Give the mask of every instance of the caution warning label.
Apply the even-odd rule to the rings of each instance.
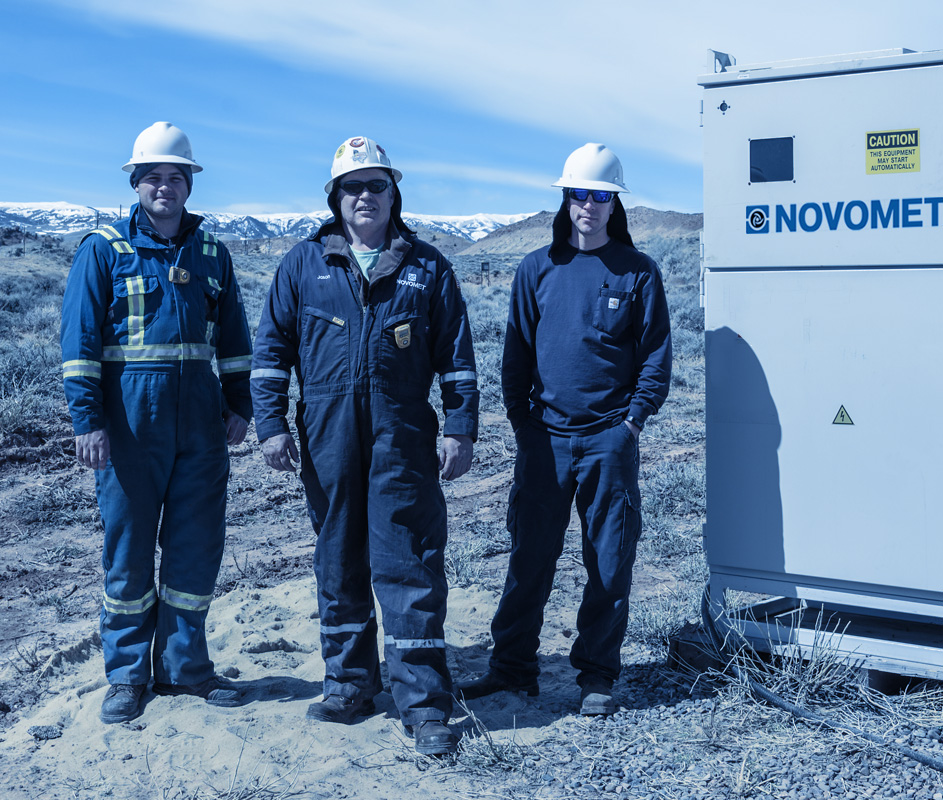
[[[919,129],[870,132],[866,133],[866,174],[870,175],[920,172]]]
[[[839,410],[834,419],[832,424],[847,425],[852,425],[854,424],[843,405],[842,405]]]

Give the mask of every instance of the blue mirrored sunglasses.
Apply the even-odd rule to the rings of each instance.
[[[340,184],[341,188],[346,192],[352,194],[361,194],[365,187],[373,194],[378,194],[386,190],[390,185],[389,180],[377,179],[366,181],[352,180],[344,182]]]
[[[590,195],[595,203],[605,203],[612,199],[615,193],[611,191],[603,190],[593,190],[574,188],[567,188],[567,196],[579,202],[585,202]]]

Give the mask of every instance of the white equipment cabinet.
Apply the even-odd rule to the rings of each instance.
[[[873,667],[943,678],[943,341],[943,53],[897,50],[740,67],[716,53],[722,71],[703,76],[704,188],[703,284],[706,336],[707,513],[705,541],[713,598],[731,589],[785,597],[758,610],[760,616],[814,606],[858,622],[846,631],[840,644]]]

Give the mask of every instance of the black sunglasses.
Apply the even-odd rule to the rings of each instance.
[[[346,192],[350,194],[361,194],[365,187],[373,194],[378,194],[386,190],[390,185],[389,180],[377,179],[367,181],[353,180],[344,182],[340,184],[341,188]]]
[[[574,188],[567,188],[567,196],[579,202],[585,202],[591,194],[594,203],[605,203],[612,199],[615,193],[611,191],[603,190],[593,190]]]

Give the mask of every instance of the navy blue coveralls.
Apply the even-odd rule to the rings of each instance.
[[[366,282],[338,226],[328,223],[313,237],[290,250],[276,272],[256,336],[251,385],[259,440],[288,432],[289,382],[294,369],[301,391],[295,412],[301,447],[301,474],[317,541],[314,566],[317,583],[322,651],[325,664],[324,694],[368,700],[382,690],[377,645],[378,629],[370,582],[381,606],[392,695],[404,723],[412,726],[429,719],[448,720],[452,709],[451,683],[444,651],[446,506],[438,480],[437,417],[428,400],[434,374],[439,376],[445,417],[443,434],[477,437],[478,394],[470,328],[459,286],[450,265],[435,248],[390,226],[385,248]]]
[[[251,418],[249,383],[251,345],[247,322],[228,251],[211,235],[198,229],[203,218],[184,212],[179,235],[172,242],[162,238],[151,226],[144,211],[135,204],[128,218],[88,235],[75,253],[63,301],[61,334],[64,386],[76,436],[104,429],[110,438],[111,454],[106,468],[96,471],[96,490],[104,527],[103,565],[105,577],[101,630],[107,680],[112,684],[146,684],[152,674],[157,683],[197,685],[214,676],[205,635],[205,622],[223,552],[229,462],[223,413],[227,407],[247,420]],[[157,542],[161,548],[159,585],[155,588],[154,557]],[[215,355],[219,377],[211,368]]]
[[[565,243],[532,252],[521,263],[512,286],[502,370],[503,397],[516,438],[517,456],[507,518],[513,546],[503,595],[492,624],[494,645],[489,668],[512,685],[528,685],[537,681],[539,635],[574,497],[582,525],[582,550],[587,579],[577,620],[578,635],[569,656],[581,686],[592,680],[611,685],[620,672],[620,650],[627,626],[628,600],[641,523],[638,442],[624,421],[630,416],[639,427],[662,406],[669,389],[671,361],[670,321],[662,280],[655,262],[631,246],[613,239],[599,249],[582,252]]]

